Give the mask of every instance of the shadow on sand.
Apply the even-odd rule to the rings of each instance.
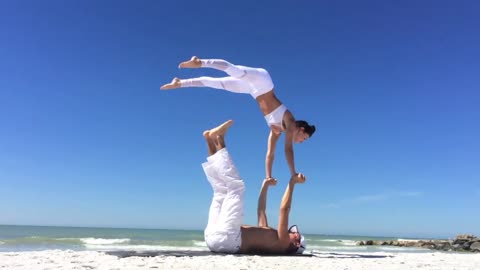
[[[209,256],[221,256],[232,255],[230,254],[216,253],[208,251],[198,251],[192,250],[188,251],[170,250],[166,250],[164,251],[106,251],[105,254],[116,256],[120,258],[133,257],[131,256],[142,257],[171,256],[178,257],[186,257]],[[395,256],[391,255],[376,255],[348,253],[325,253],[316,252],[312,253],[299,254],[285,255],[274,255],[262,254],[258,256],[284,256],[307,257],[331,258],[338,259],[348,259],[355,258],[374,259],[391,258]],[[236,256],[253,256],[246,254],[233,254]]]
[[[216,253],[209,251],[188,251],[168,250],[163,251],[106,251],[105,254],[116,256],[120,258],[133,257],[131,256],[144,257],[169,256],[182,257],[186,257],[209,256],[220,256],[233,255],[231,254]],[[311,257],[316,255],[310,254],[294,254],[290,255],[259,255],[262,256],[285,256],[306,257]],[[238,256],[252,256],[247,254],[232,254]]]
[[[375,259],[389,258],[393,258],[395,256],[391,255],[372,255],[364,254],[344,253],[314,253],[311,255],[315,257],[328,258],[344,259],[355,258]]]

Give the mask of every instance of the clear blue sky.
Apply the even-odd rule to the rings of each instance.
[[[0,1],[0,224],[16,224],[201,229],[206,225],[211,192],[200,165],[207,155],[201,132],[230,118],[236,121],[227,137],[228,146],[247,185],[245,223],[255,224],[257,196],[263,176],[268,128],[255,102],[250,96],[197,88],[161,92],[158,87],[176,76],[183,78],[206,75],[225,76],[212,70],[178,70],[178,63],[194,55],[226,59],[234,63],[268,69],[275,83],[277,95],[298,119],[306,119],[317,126],[317,133],[306,143],[294,146],[297,169],[307,175],[307,183],[295,189],[291,220],[308,233],[407,236],[453,236],[459,233],[480,234],[478,208],[480,197],[480,29],[480,4],[476,1],[296,1],[179,1]],[[268,210],[271,225],[277,224],[278,208],[289,174],[282,149],[283,137],[277,150],[274,174],[280,183],[270,192]]]

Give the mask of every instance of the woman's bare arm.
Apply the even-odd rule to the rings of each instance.
[[[272,171],[275,152],[277,142],[280,135],[271,130],[268,139],[267,150],[265,163],[266,175],[266,179],[271,178],[272,178]]]

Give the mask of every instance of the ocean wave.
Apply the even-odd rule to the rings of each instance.
[[[357,241],[351,240],[340,240],[341,243],[347,246],[357,246]]]
[[[414,242],[423,241],[427,241],[429,240],[415,239],[397,239],[397,241],[408,242]]]
[[[429,250],[424,248],[410,247],[391,247],[381,246],[383,247],[378,247],[378,249],[386,251],[429,251]]]
[[[322,239],[317,241],[328,242],[341,242],[341,240],[335,239]],[[311,240],[307,238],[306,240],[309,241],[307,240]]]
[[[40,245],[59,244],[80,244],[82,243],[78,240],[80,239],[72,238],[54,238],[46,237],[34,236],[30,236],[32,237],[16,238],[7,240],[3,240],[2,244],[11,245]]]
[[[193,244],[194,246],[205,247],[206,247],[206,242],[204,241],[195,241],[194,239]]]
[[[80,240],[83,244],[88,245],[96,245],[94,246],[103,245],[110,245],[121,244],[125,244],[130,242],[130,238],[114,239],[94,238],[80,238]]]
[[[349,240],[331,239],[308,239],[307,237],[307,243],[312,243],[312,244],[316,243],[321,245],[324,246],[357,246],[357,241],[353,240]]]

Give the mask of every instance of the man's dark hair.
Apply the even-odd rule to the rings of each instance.
[[[302,128],[302,127],[304,128],[304,132],[308,134],[310,138],[312,136],[316,129],[314,125],[309,125],[307,121],[301,120],[297,120],[296,123],[296,127]]]

